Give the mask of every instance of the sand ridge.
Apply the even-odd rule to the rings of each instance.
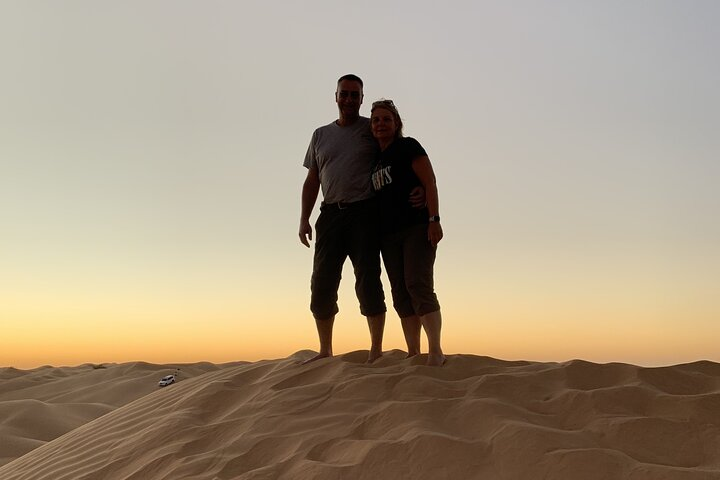
[[[142,362],[130,362],[123,364],[88,364],[72,367],[57,367],[45,366],[30,370],[21,370],[10,367],[0,368],[0,465],[7,463],[46,443],[119,407],[158,390],[157,383],[161,377],[179,370],[180,381],[225,367],[208,363],[159,365]]]
[[[363,363],[368,352],[362,350],[301,366],[314,352],[301,351],[287,358],[235,365],[213,370],[143,396],[82,425],[0,468],[1,480],[226,479],[560,479],[701,480],[720,479],[720,364],[704,362],[661,368],[645,368],[624,364],[595,364],[578,360],[562,363],[512,362],[471,355],[451,355],[443,368],[425,367],[422,358],[404,359],[404,352],[392,351],[370,366]]]

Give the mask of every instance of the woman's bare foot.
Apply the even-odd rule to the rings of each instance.
[[[408,353],[406,357],[405,358],[407,359],[412,358],[420,354],[420,351],[418,350],[411,350],[413,351],[408,351]]]
[[[369,352],[368,358],[366,362],[367,364],[372,363],[383,355],[381,350],[377,350],[371,349]]]
[[[426,364],[428,366],[441,366],[445,363],[446,359],[446,357],[441,353],[429,353],[428,356]]]
[[[332,352],[320,352],[315,356],[301,363],[303,365],[308,364],[317,360],[324,358],[328,358],[333,356]]]

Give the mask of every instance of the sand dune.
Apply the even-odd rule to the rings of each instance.
[[[48,442],[119,407],[158,390],[157,382],[163,376],[179,369],[180,381],[225,367],[206,363],[192,364],[155,365],[143,362],[134,362],[123,364],[86,365],[57,368],[48,366],[26,371],[11,368],[0,368],[0,465],[7,463]]]
[[[451,355],[443,368],[424,367],[422,358],[406,360],[402,351],[391,351],[373,365],[362,364],[368,353],[360,351],[304,365],[298,363],[314,353],[306,350],[287,358],[216,368],[162,390],[150,387],[148,393],[122,406],[109,408],[102,391],[127,381],[132,385],[134,371],[129,367],[112,382],[100,385],[65,377],[81,394],[83,409],[67,401],[59,412],[47,399],[29,399],[7,385],[16,381],[32,391],[27,379],[13,371],[1,373],[2,419],[15,418],[2,424],[4,439],[9,431],[38,428],[46,419],[59,431],[83,420],[84,407],[97,406],[92,415],[102,415],[37,448],[0,468],[1,480],[228,479],[437,479],[699,480],[720,479],[720,364],[705,362],[662,368],[644,368],[623,364],[509,362],[469,355]],[[72,399],[67,389],[56,395],[44,390],[48,398]],[[67,414],[69,421],[55,418]]]

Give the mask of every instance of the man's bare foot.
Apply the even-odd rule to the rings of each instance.
[[[420,354],[420,351],[418,350],[416,351],[409,351],[406,357],[404,358],[408,359],[416,356]]]
[[[429,353],[428,356],[426,364],[428,366],[441,366],[445,363],[446,359],[446,357],[441,353]]]
[[[372,363],[379,358],[382,357],[382,351],[370,349],[368,357],[366,363]]]
[[[317,360],[324,358],[328,358],[333,356],[332,352],[320,352],[315,356],[301,363],[303,365],[308,364]]]

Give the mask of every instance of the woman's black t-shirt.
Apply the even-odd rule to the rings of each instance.
[[[424,149],[416,139],[409,137],[397,138],[383,151],[379,153],[378,161],[372,173],[372,184],[380,199],[381,207],[381,223],[383,232],[393,232],[412,225],[428,223],[428,208],[415,208],[409,202],[409,195],[413,188],[422,185],[412,168],[412,162],[415,158],[427,155]]]

